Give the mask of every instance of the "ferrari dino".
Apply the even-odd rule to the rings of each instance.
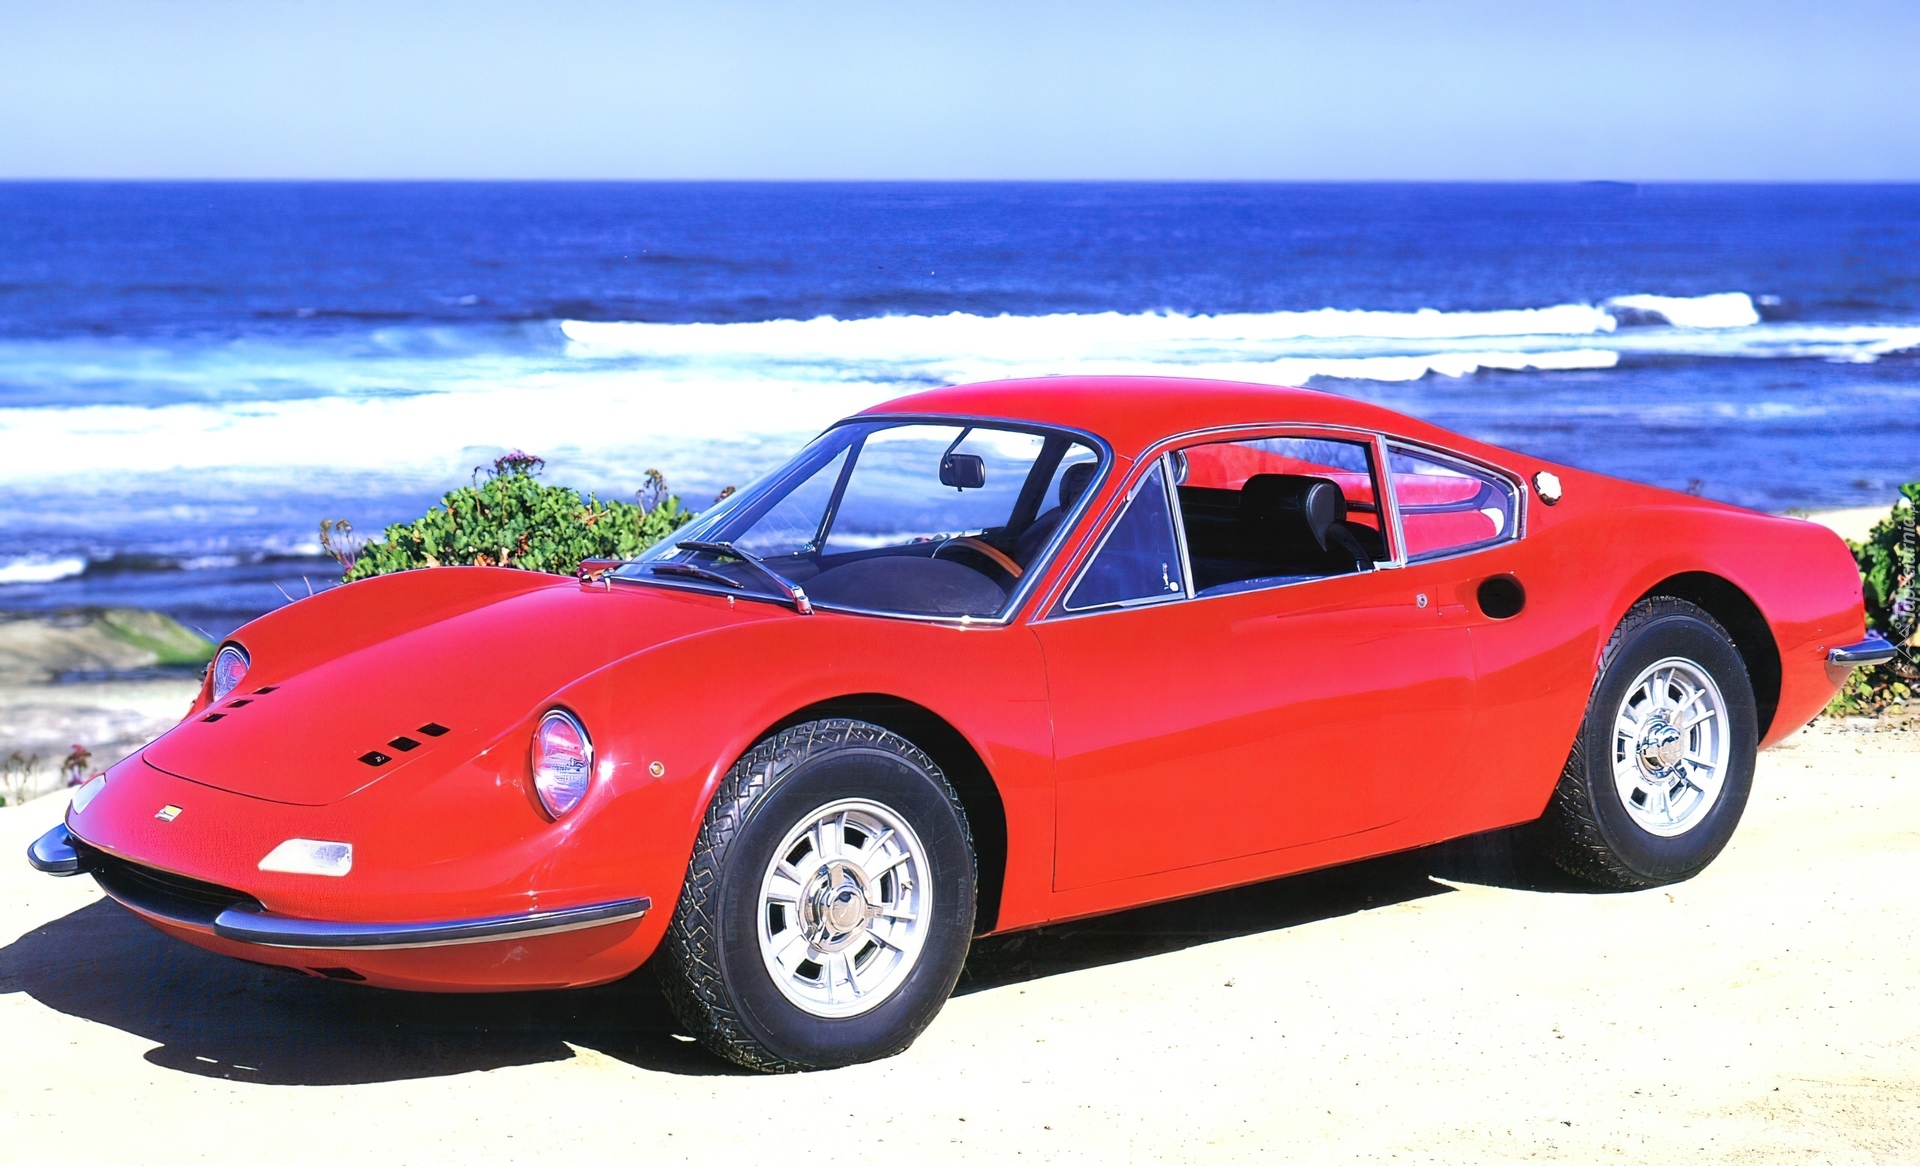
[[[1861,583],[1848,548],[1824,528],[1541,462],[1375,407],[1315,391],[1180,380],[1060,378],[945,388],[890,402],[835,424],[784,465],[628,563],[584,562],[578,579],[482,567],[414,570],[328,590],[244,625],[223,644],[184,722],[76,792],[64,823],[32,845],[32,864],[53,874],[85,873],[160,931],[218,953],[374,986],[432,991],[566,988],[620,979],[649,961],[691,1033],[720,1055],[766,1071],[838,1066],[902,1051],[943,1007],[974,937],[1186,896],[1529,822],[1565,869],[1609,887],[1646,887],[1694,876],[1727,844],[1749,796],[1756,752],[1807,723],[1854,667],[1894,651],[1864,630]]]

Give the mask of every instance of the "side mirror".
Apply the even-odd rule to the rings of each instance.
[[[961,490],[982,488],[985,483],[984,459],[978,455],[949,453],[943,457],[939,467],[939,480],[942,485]]]

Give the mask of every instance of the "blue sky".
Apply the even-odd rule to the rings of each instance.
[[[540,3],[270,2],[266,0],[0,0],[0,177],[422,178],[1487,179],[1920,180],[1920,2],[1879,0],[1642,0],[1426,3],[1405,0],[1137,3],[795,3],[752,0],[674,5],[555,0]]]

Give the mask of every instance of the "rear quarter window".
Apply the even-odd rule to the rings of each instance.
[[[1399,513],[1409,561],[1429,558],[1497,545],[1517,536],[1518,499],[1513,484],[1497,473],[1436,454],[1390,445],[1391,488]]]

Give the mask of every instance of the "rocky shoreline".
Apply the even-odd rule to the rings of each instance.
[[[11,805],[63,788],[74,775],[62,765],[77,749],[86,755],[77,770],[82,776],[116,763],[180,720],[199,688],[199,675],[216,646],[166,616],[136,609],[107,608],[34,615],[0,616],[0,762],[5,762],[0,794]]]

